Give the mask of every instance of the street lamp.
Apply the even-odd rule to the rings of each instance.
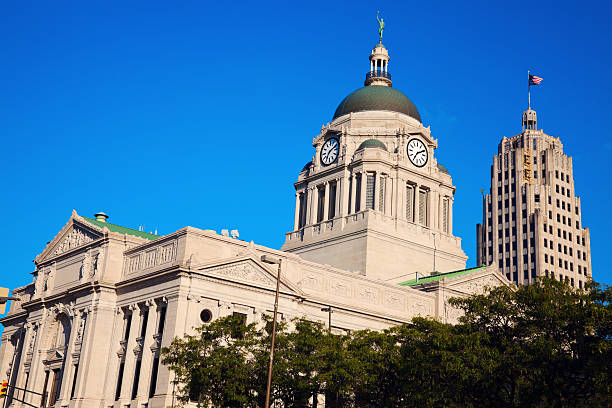
[[[270,353],[269,360],[269,365],[267,382],[266,397],[265,408],[269,408],[272,374],[274,353],[275,337],[277,321],[278,303],[280,284],[281,271],[281,267],[282,259],[280,258],[273,257],[269,255],[263,255],[261,258],[262,262],[270,264],[278,264],[278,270],[276,286],[274,307],[273,322]]]
[[[324,312],[328,312],[328,330],[331,334],[331,327],[332,327],[331,323],[331,319],[333,311],[332,307],[330,306],[327,307],[319,309]]]

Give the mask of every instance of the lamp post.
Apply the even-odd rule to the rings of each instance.
[[[328,312],[328,330],[331,334],[331,321],[333,310],[331,306],[329,306],[327,307],[319,309],[324,312]]]
[[[263,255],[261,258],[262,262],[270,264],[274,264],[278,265],[278,270],[276,286],[274,306],[273,322],[270,353],[269,360],[269,365],[267,382],[266,397],[265,408],[269,408],[270,400],[271,383],[272,377],[273,363],[274,353],[275,337],[277,321],[278,303],[280,284],[281,271],[281,267],[282,259],[280,258],[273,257],[269,255]]]

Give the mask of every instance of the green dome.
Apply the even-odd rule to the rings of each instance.
[[[361,143],[357,150],[359,150],[367,148],[378,148],[387,151],[387,149],[385,145],[381,141],[374,139],[369,139]]]
[[[405,114],[421,122],[420,114],[412,101],[401,92],[391,87],[373,85],[375,86],[366,86],[356,90],[347,96],[339,105],[335,112],[332,120],[352,112],[371,111],[391,111]]]
[[[442,172],[450,175],[450,174],[447,169],[446,167],[439,163],[437,165],[438,169]]]

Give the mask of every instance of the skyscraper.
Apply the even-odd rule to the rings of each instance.
[[[538,276],[548,276],[568,281],[573,287],[582,287],[592,274],[591,267],[589,229],[582,226],[580,198],[576,194],[574,183],[572,158],[563,152],[563,145],[560,139],[547,134],[537,126],[537,113],[530,108],[523,113],[521,134],[510,137],[503,137],[498,146],[498,153],[492,157],[490,193],[483,196],[483,223],[477,225],[477,259],[479,264],[496,264],[502,274],[515,283],[530,284]]]

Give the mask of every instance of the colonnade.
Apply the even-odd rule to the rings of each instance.
[[[342,176],[326,180],[317,184],[312,183],[305,188],[297,190],[295,209],[294,230],[298,230],[304,226],[311,225],[370,209],[390,217],[395,217],[413,223],[422,225],[452,235],[452,197],[440,194],[429,187],[391,176],[385,172],[363,171],[347,172]],[[368,186],[367,181],[368,174],[374,177],[373,200],[367,209],[366,204]],[[420,194],[424,194],[426,215],[420,224]],[[324,199],[322,208],[319,208],[319,198],[322,194]],[[446,212],[447,229],[443,226],[444,211]],[[335,196],[330,195],[331,187],[336,186]],[[407,187],[412,187],[412,195],[408,196]],[[330,209],[333,205],[334,211],[333,217],[330,216]],[[407,206],[411,205],[412,210],[408,215]],[[324,214],[318,214],[322,210]],[[335,201],[330,204],[331,199]],[[408,203],[409,198],[412,202]]]

